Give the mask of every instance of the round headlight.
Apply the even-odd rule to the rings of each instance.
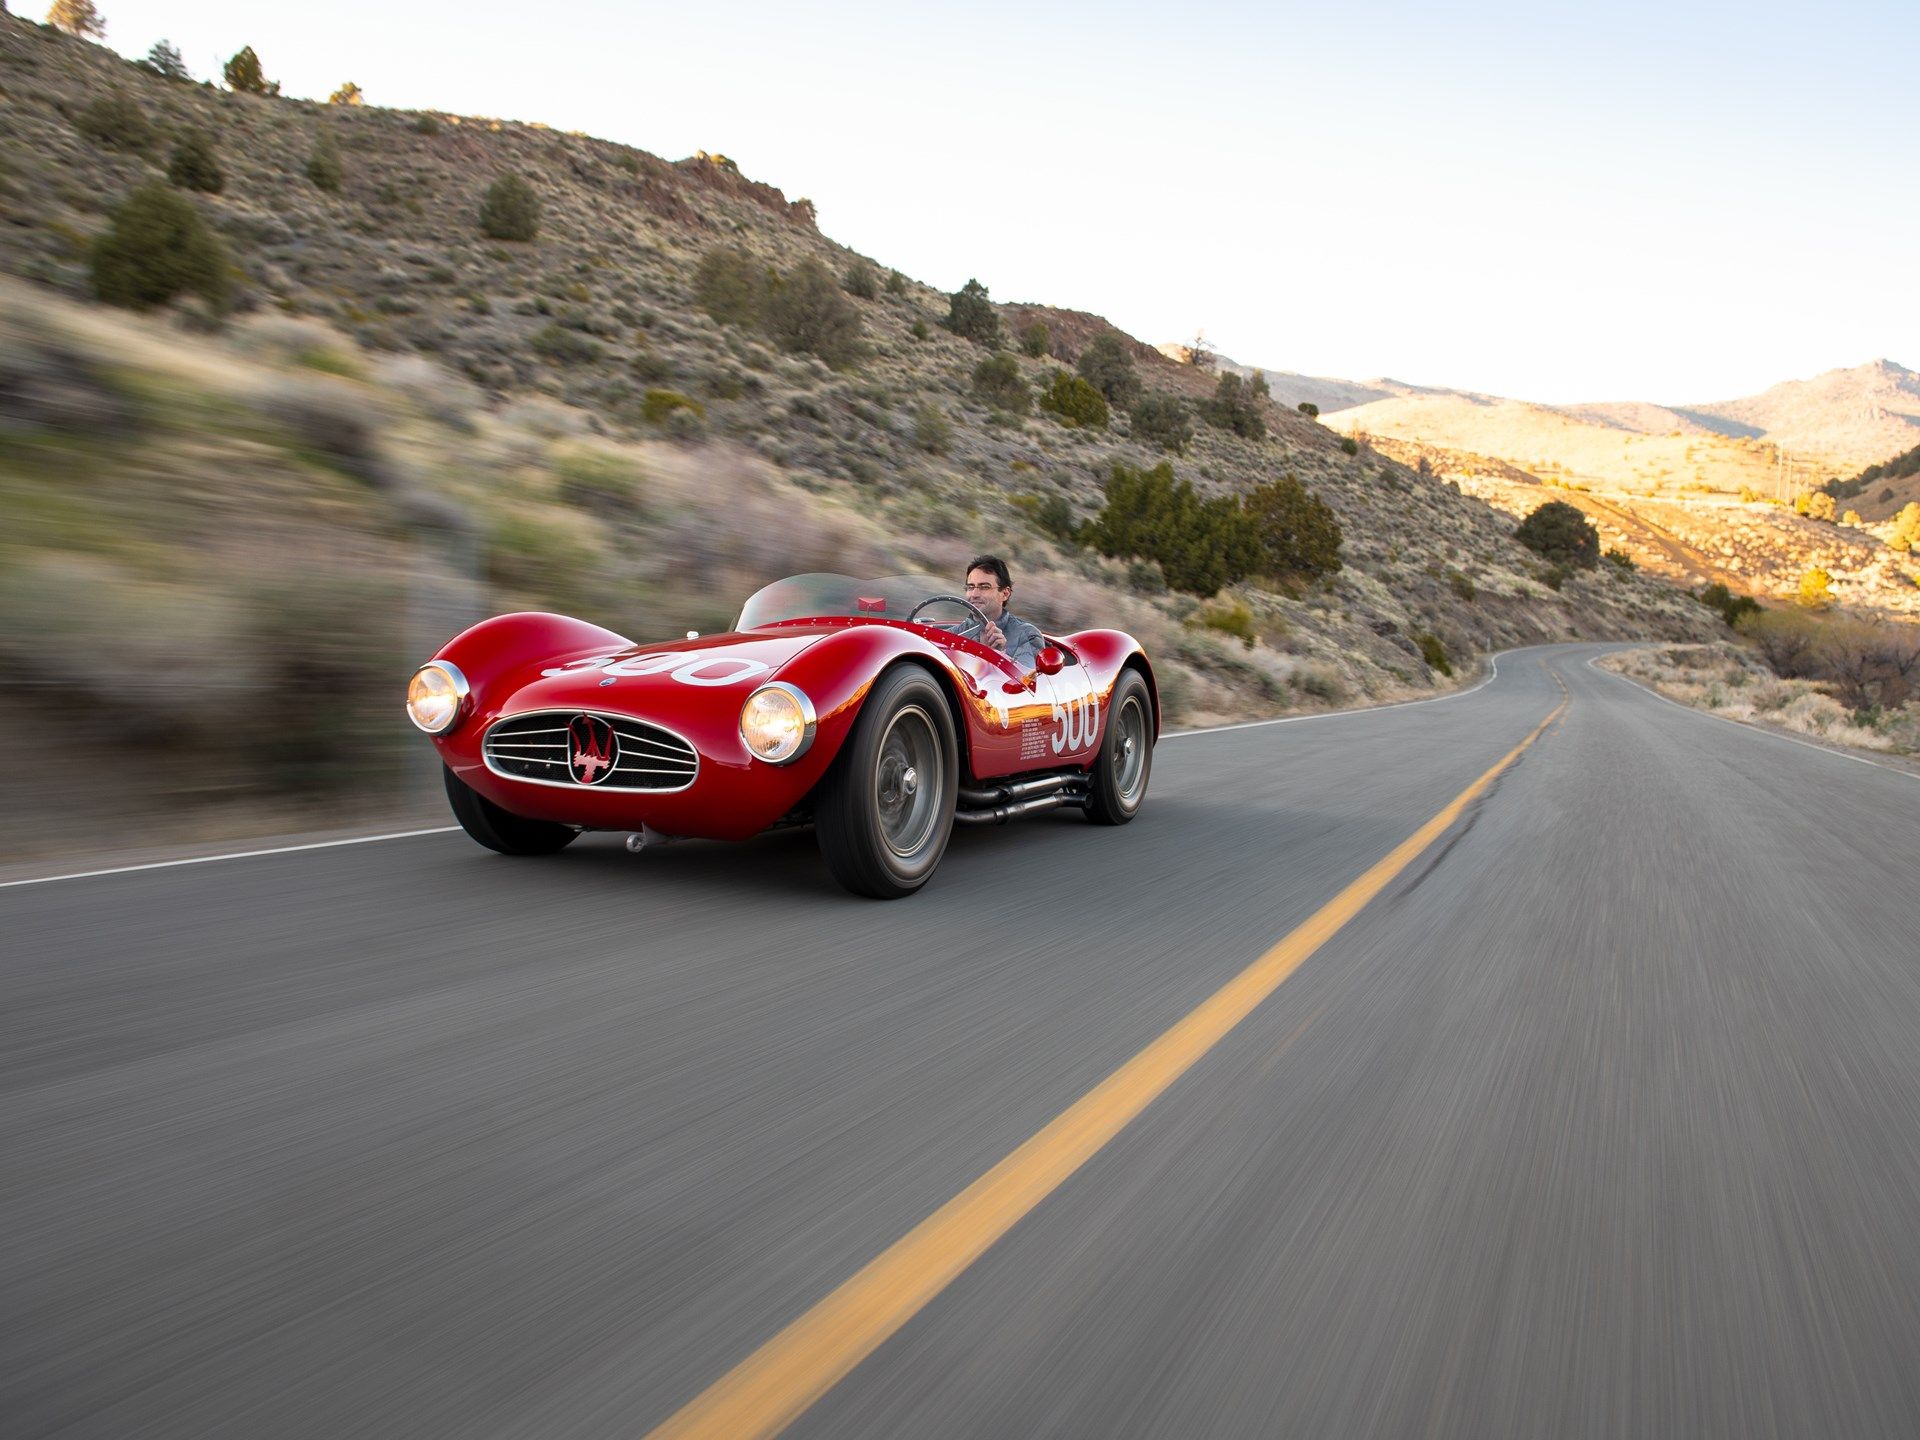
[[[771,764],[786,764],[798,759],[810,746],[816,730],[816,714],[808,697],[795,686],[782,682],[774,682],[760,688],[747,698],[741,712],[740,731],[747,748],[756,757]]]
[[[423,666],[415,672],[408,684],[406,706],[409,718],[419,729],[431,735],[443,734],[454,726],[464,713],[469,692],[468,682],[458,668],[449,662],[435,661]]]

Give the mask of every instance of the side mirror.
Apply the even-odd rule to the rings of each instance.
[[[1035,668],[1039,673],[1050,676],[1057,674],[1066,663],[1063,654],[1057,647],[1047,646],[1038,651],[1035,658]]]

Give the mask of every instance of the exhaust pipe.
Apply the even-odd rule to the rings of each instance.
[[[1064,806],[1083,807],[1087,798],[1084,792],[1069,793],[1052,793],[977,810],[956,810],[954,820],[956,824],[975,825],[1000,825],[1014,818]]]
[[[1049,794],[1083,782],[1086,778],[1082,773],[1075,772],[1007,783],[983,788],[959,787],[958,796],[959,804],[975,807],[995,806],[1032,796]]]

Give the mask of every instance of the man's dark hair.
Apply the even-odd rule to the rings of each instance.
[[[995,575],[999,588],[1010,588],[1012,584],[1010,573],[1006,563],[999,557],[992,555],[981,555],[970,561],[964,573],[969,574],[976,570],[987,570]]]

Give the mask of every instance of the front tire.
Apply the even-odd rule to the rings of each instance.
[[[445,786],[452,810],[461,827],[478,843],[499,853],[518,856],[552,854],[570,844],[580,832],[569,826],[520,817],[499,807],[462,782],[449,767],[442,766]]]
[[[1086,815],[1097,824],[1120,825],[1129,822],[1143,804],[1150,775],[1154,739],[1153,710],[1147,685],[1138,671],[1128,667],[1121,674],[1110,701],[1108,724],[1101,751],[1091,775]]]
[[[852,893],[879,899],[901,898],[921,888],[937,866],[951,835],[958,788],[958,750],[952,715],[940,685],[924,671],[910,664],[888,671],[873,688],[843,748],[824,778],[815,814],[817,840],[833,876]]]

